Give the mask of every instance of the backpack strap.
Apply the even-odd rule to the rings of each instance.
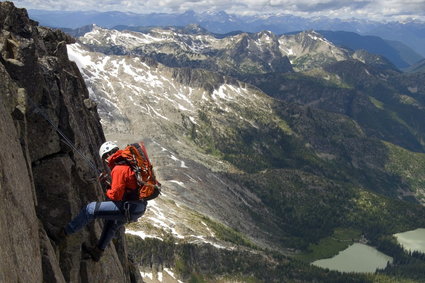
[[[148,156],[146,148],[143,142],[139,142],[139,143],[130,144],[133,146],[142,154],[144,159],[146,159],[149,164],[151,163]]]
[[[140,187],[133,189],[126,188],[123,197],[122,201],[130,201],[139,200],[139,196],[138,198],[139,193],[139,189]]]

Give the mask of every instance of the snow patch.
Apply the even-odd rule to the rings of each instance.
[[[153,273],[151,272],[144,272],[140,271],[140,273],[142,277],[143,278],[147,277],[151,280],[153,280]]]
[[[418,91],[418,87],[408,87],[409,92],[413,93],[417,93]]]
[[[152,212],[155,216],[156,217],[147,217],[147,219],[149,219],[153,226],[163,230],[169,232],[175,237],[180,239],[184,239],[185,237],[177,232],[175,228],[176,224],[174,221],[170,220],[170,218],[166,217],[162,210],[162,209],[155,205],[154,206],[150,206],[148,207]]]
[[[150,112],[152,111],[155,115],[165,120],[169,121],[169,119],[165,116],[162,115],[156,110],[151,106],[149,105],[147,105],[149,112],[149,113],[151,117],[153,116]]]
[[[172,270],[168,268],[164,268],[163,270],[171,277],[174,279],[176,279],[178,283],[183,283],[182,281],[177,279],[177,278]]]
[[[205,222],[201,221],[201,222],[206,228],[210,234],[211,237],[215,237],[215,233],[211,230]]]
[[[191,237],[198,239],[202,242],[208,244],[209,244],[213,246],[218,249],[226,249],[226,247],[218,244],[214,242],[210,241],[204,238],[206,237],[199,235],[191,235]]]
[[[175,161],[180,162],[180,167],[183,168],[188,168],[185,164],[185,162],[179,159],[173,155],[171,155],[170,158]]]
[[[180,104],[178,104],[178,106],[179,110],[183,111],[187,111],[189,110]]]
[[[167,182],[175,183],[179,185],[180,186],[185,188],[185,184],[183,182],[175,180],[170,180]]]
[[[286,52],[286,54],[292,56],[290,55],[295,55],[295,53],[292,48],[289,48]]]
[[[157,236],[153,235],[146,234],[144,231],[127,230],[126,230],[125,232],[126,234],[130,234],[133,235],[138,236],[143,239],[150,238],[155,238],[160,240],[163,241],[163,239]]]
[[[194,117],[190,116],[189,117],[189,118],[192,123],[197,125],[197,123]]]
[[[235,88],[234,86],[226,84],[224,84],[219,87],[219,88],[214,90],[212,94],[212,98],[215,100],[221,99],[223,100],[232,101],[236,98],[230,94],[237,92],[236,93],[240,95],[241,91],[240,92],[240,88]]]
[[[81,45],[78,43],[74,43],[76,44],[67,45],[67,48],[68,56],[70,60],[75,62],[80,70],[85,68],[89,65],[92,65],[92,59],[90,55],[84,55],[78,50],[81,50]]]

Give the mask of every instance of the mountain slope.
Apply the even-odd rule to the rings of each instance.
[[[146,237],[145,242],[151,243],[149,237],[173,238],[164,246],[157,241],[152,249],[170,251],[173,259],[173,270],[185,276],[195,276],[197,265],[190,265],[196,252],[209,244],[226,249],[224,253],[237,246],[256,252],[254,247],[270,248],[284,254],[282,261],[293,261],[294,249],[306,250],[310,244],[332,235],[336,229],[354,229],[374,241],[385,235],[423,225],[423,207],[417,204],[402,202],[398,198],[408,198],[413,201],[420,200],[424,190],[416,178],[403,181],[412,171],[405,171],[393,154],[396,147],[368,133],[362,125],[347,116],[345,112],[352,99],[358,99],[360,105],[365,103],[373,109],[374,105],[366,95],[357,95],[356,90],[345,93],[363,78],[351,82],[339,66],[330,65],[328,88],[334,87],[334,97],[341,98],[342,109],[339,113],[331,102],[329,111],[305,104],[299,105],[274,99],[250,85],[230,77],[203,69],[171,68],[152,60],[124,51],[122,55],[114,55],[116,48],[141,44],[140,48],[145,48],[145,43],[137,42],[147,36],[94,29],[105,36],[103,41],[100,34],[91,33],[79,40],[90,45],[76,44],[68,46],[69,55],[80,67],[92,97],[98,102],[103,125],[109,138],[124,143],[142,138],[146,139],[159,177],[165,186],[164,195],[153,203],[139,224],[129,227],[129,233]],[[139,258],[143,271],[153,265],[160,270],[165,263],[161,259]],[[174,248],[174,241],[194,251],[188,255]],[[379,74],[398,74],[398,72],[367,66]],[[301,264],[301,274],[295,273],[296,278],[301,278],[307,267],[295,260],[294,265]],[[417,153],[406,150],[405,154],[422,160]],[[367,65],[357,60],[341,61],[350,64]],[[298,83],[298,74],[286,74]],[[325,85],[324,80],[316,79],[318,88]],[[132,249],[143,244],[135,239]],[[382,213],[378,215],[374,207],[379,208]]]
[[[411,150],[423,152],[423,134],[424,126],[422,122],[423,110],[423,84],[419,75],[402,74],[391,69],[382,69],[382,65],[367,64],[357,60],[347,60],[333,63],[318,69],[295,74],[271,74],[246,77],[245,81],[255,85],[271,96],[286,101],[305,105],[347,115],[359,123],[369,136],[373,136],[405,147]]]
[[[422,57],[419,55],[404,49],[402,43],[392,42],[388,42],[377,36],[362,36],[353,32],[333,31],[317,31],[337,46],[342,46],[354,50],[362,49],[374,54],[378,54],[385,57],[401,70],[419,61]]]
[[[233,109],[249,109],[255,107],[267,108],[267,102],[260,100],[254,89],[241,87],[237,81],[211,73],[186,69],[173,70],[155,63],[144,62],[137,58],[117,56],[106,56],[99,53],[91,53],[82,49],[80,44],[68,47],[70,57],[78,63],[86,80],[87,86],[99,104],[99,112],[102,118],[102,124],[110,139],[116,139],[123,143],[132,141],[136,138],[151,139],[150,148],[154,159],[160,159],[156,165],[159,177],[167,188],[163,193],[171,198],[182,193],[184,205],[196,209],[230,224],[237,225],[247,233],[255,233],[261,235],[262,231],[250,226],[250,217],[247,213],[249,207],[255,204],[258,206],[261,201],[250,193],[245,191],[236,184],[221,176],[219,172],[210,172],[205,166],[211,166],[219,171],[235,171],[229,164],[224,164],[215,157],[206,155],[203,151],[193,151],[194,144],[186,141],[189,137],[194,137],[207,148],[206,152],[214,152],[215,148],[208,148],[211,141],[207,129],[198,129],[198,125],[204,122],[204,112],[216,113],[217,117],[223,116],[223,108],[226,114],[220,122],[248,124],[254,123],[254,117],[247,119],[236,115],[240,112]],[[243,214],[237,219],[225,219],[230,210],[234,215]],[[216,195],[217,203],[210,205],[212,195]],[[246,101],[236,103],[240,97],[246,97]],[[245,201],[241,204],[235,196],[241,197]],[[189,81],[184,84],[179,81],[184,80]],[[211,92],[215,87],[220,89]],[[104,64],[94,64],[101,61]],[[86,60],[84,65],[81,58]],[[200,178],[195,176],[206,176]],[[181,220],[179,225],[183,225]]]
[[[422,60],[413,65],[409,68],[406,70],[409,72],[422,72],[422,74],[425,70],[425,59],[423,60]]]
[[[406,80],[406,76],[402,76],[386,59],[360,50],[355,52],[349,51],[336,46],[314,31],[303,32],[293,35],[287,35],[277,38],[269,33],[231,35],[220,40],[200,29],[187,33],[180,29],[149,29],[143,33],[110,31],[96,27],[93,31],[80,38],[94,50],[117,54],[139,54],[157,60],[169,66],[200,68],[232,75],[239,79],[250,83],[260,88],[271,96],[291,102],[306,104],[326,110],[348,115],[358,121],[372,135],[416,151],[422,151],[422,134],[423,126],[416,118],[422,115],[420,95],[411,92],[412,86],[400,86],[393,83]],[[269,58],[290,58],[295,71],[303,70],[306,76],[299,74],[280,75],[287,68],[275,67],[272,62],[280,63]],[[381,109],[376,106],[376,101],[385,103],[386,109]],[[368,105],[366,112],[359,104]],[[417,99],[418,103],[405,103]],[[115,40],[119,34],[122,42]],[[378,115],[379,119],[373,119],[373,115]],[[270,56],[270,52],[280,55]]]

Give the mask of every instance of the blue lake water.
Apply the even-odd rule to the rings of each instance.
[[[378,269],[385,268],[388,262],[392,262],[392,258],[380,252],[374,248],[370,246],[363,244],[355,243],[346,249],[342,251],[337,255],[331,258],[318,260],[312,263],[314,265],[320,267],[338,271],[343,272],[373,273]]]
[[[424,253],[425,253],[425,230],[424,228],[420,228],[418,229],[401,233],[394,234],[398,241],[406,250],[413,251],[418,251]]]

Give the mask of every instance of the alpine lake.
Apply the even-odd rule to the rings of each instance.
[[[365,244],[359,243],[354,243],[334,257],[326,259],[316,260],[312,264],[319,267],[342,272],[374,273],[377,269],[381,269],[385,268],[388,262],[392,263],[392,258],[380,252],[374,248]]]
[[[378,269],[384,269],[388,263],[392,263],[393,259],[389,256],[368,245],[361,243],[353,243],[347,248],[341,251],[336,255],[331,258],[322,259],[312,262],[312,264],[319,267],[342,272],[373,273]],[[398,241],[403,247],[405,249],[409,251],[417,251],[425,253],[425,228],[420,228],[415,230],[394,234]]]

